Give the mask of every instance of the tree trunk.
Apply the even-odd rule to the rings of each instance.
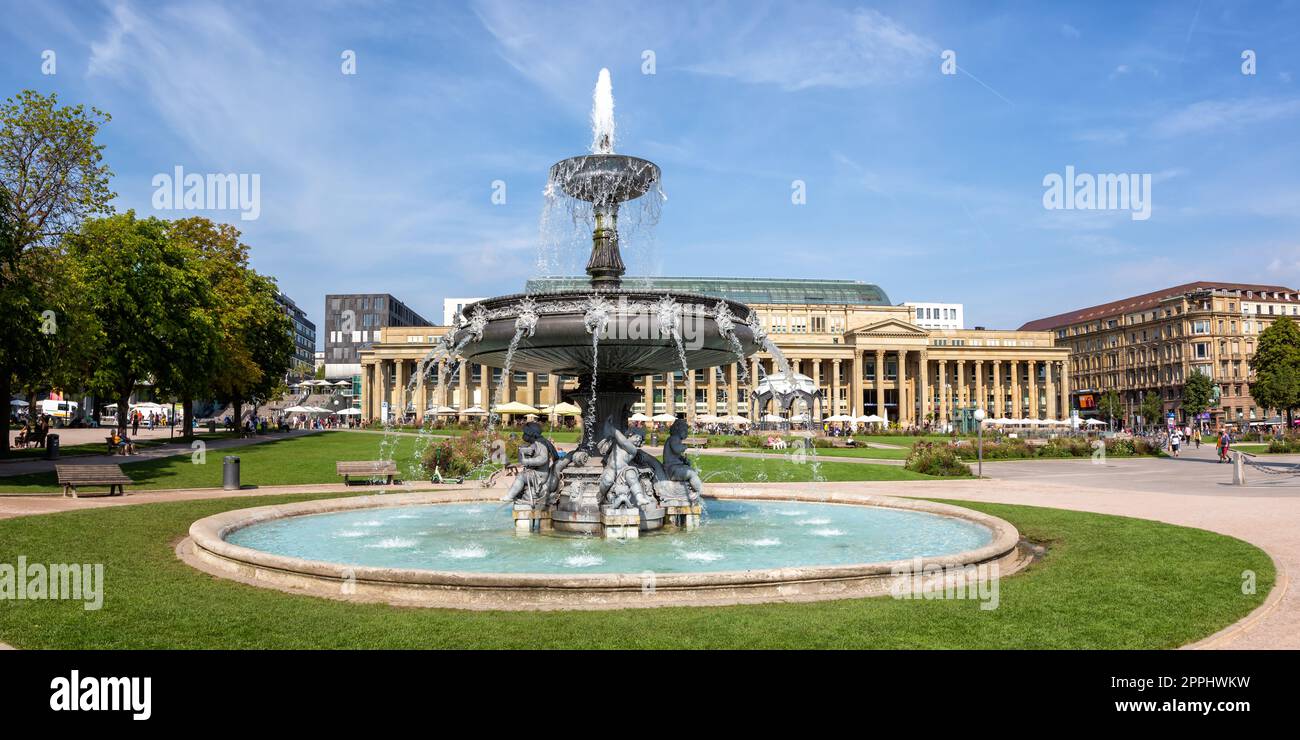
[[[117,405],[118,429],[119,435],[123,437],[127,436],[129,404],[129,392],[123,392],[119,391],[115,400]]]
[[[237,431],[243,429],[242,418],[242,407],[243,403],[241,398],[235,398],[232,402],[232,410],[234,422]]]
[[[192,439],[194,435],[193,422],[193,399],[191,395],[186,394],[182,396],[182,435],[184,439],[188,440]]]
[[[4,410],[3,417],[0,421],[0,458],[8,457],[10,449],[10,406]],[[12,376],[10,370],[5,367],[0,367],[0,395],[7,401],[11,400],[12,384]]]

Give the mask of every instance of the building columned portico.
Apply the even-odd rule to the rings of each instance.
[[[907,306],[872,305],[885,296],[873,285],[862,302],[848,302],[844,285],[863,286],[849,281],[791,281],[803,302],[756,302],[751,283],[762,282],[765,288],[777,281],[711,280],[710,291],[730,298],[748,290],[743,296],[795,371],[809,377],[820,392],[808,411],[815,422],[837,414],[857,416],[876,414],[904,427],[955,422],[963,411],[981,407],[993,417],[1063,419],[1069,415],[1069,348],[1056,346],[1051,332],[972,329],[923,329],[915,323]],[[361,353],[363,419],[381,419],[387,401],[389,414],[421,416],[430,407],[449,406],[462,421],[472,406],[488,410],[497,386],[495,404],[517,401],[539,408],[563,400],[564,392],[577,386],[574,378],[518,372],[504,379],[500,370],[463,362],[442,386],[435,371],[413,381],[419,364],[447,327],[389,327],[381,341]],[[752,408],[751,397],[761,378],[775,372],[775,358],[763,353],[747,358],[747,385],[737,365],[647,376],[636,383],[643,397],[633,410],[650,415],[668,413],[694,421],[698,415],[762,415],[779,411],[771,401],[763,408]],[[815,302],[820,284],[833,302]]]

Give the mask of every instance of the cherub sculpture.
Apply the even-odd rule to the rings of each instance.
[[[522,469],[505,496],[500,499],[504,502],[515,503],[526,496],[526,503],[535,506],[548,500],[552,489],[553,465],[557,455],[554,447],[542,434],[541,426],[534,421],[525,425],[523,432],[523,443],[519,449],[519,456]]]

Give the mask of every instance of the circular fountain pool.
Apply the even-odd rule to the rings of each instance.
[[[510,513],[495,503],[492,489],[376,495],[310,501],[229,511],[196,521],[176,550],[182,560],[208,573],[254,585],[326,597],[401,605],[488,609],[588,609],[834,599],[888,594],[915,571],[997,564],[1002,576],[1023,567],[1016,527],[1001,519],[960,507],[926,501],[858,493],[819,494],[773,486],[711,486],[707,520],[698,530],[649,535],[625,542],[557,535],[517,535],[504,525]]]
[[[572,536],[520,536],[502,525],[510,517],[508,508],[482,503],[433,504],[290,517],[241,528],[227,537],[229,543],[278,555],[357,566],[504,573],[690,573],[872,563],[960,553],[987,545],[992,537],[991,529],[967,520],[930,513],[875,507],[781,501],[718,500],[707,503],[705,525],[693,531],[651,535],[628,541]]]

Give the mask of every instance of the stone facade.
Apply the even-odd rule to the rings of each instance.
[[[809,410],[815,420],[838,414],[887,416],[891,422],[913,427],[928,419],[939,424],[955,420],[962,409],[985,408],[991,416],[1068,418],[1069,348],[1055,344],[1053,333],[1043,331],[961,330],[927,330],[917,326],[908,307],[849,304],[749,304],[795,370],[813,379],[826,402]],[[487,408],[502,371],[464,363],[444,388],[424,378],[407,390],[417,366],[448,327],[388,328],[383,340],[361,353],[363,420],[379,419],[386,399],[391,410],[404,409],[408,415],[432,406]],[[669,413],[694,421],[697,415],[761,415],[772,409],[751,409],[750,396],[760,376],[774,371],[774,359],[764,352],[748,358],[748,385],[735,363],[683,375],[668,373],[638,379],[636,387],[643,399],[632,411],[650,415]],[[554,404],[577,383],[574,379],[520,372],[505,380],[495,402],[517,401],[536,407]]]

